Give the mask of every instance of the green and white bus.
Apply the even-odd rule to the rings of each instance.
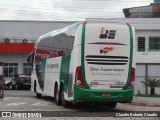
[[[122,23],[109,23],[87,22],[79,22],[64,28],[56,30],[43,35],[39,38],[35,44],[35,51],[31,54],[29,58],[33,63],[33,71],[31,77],[31,90],[35,92],[38,98],[44,95],[55,97],[55,101],[58,105],[62,105],[64,107],[69,107],[71,102],[77,102],[81,101],[89,103],[105,105],[111,108],[115,108],[118,102],[128,102],[132,101],[133,97],[134,89],[135,69],[134,54],[135,44],[134,46],[135,33],[134,29],[130,24]]]

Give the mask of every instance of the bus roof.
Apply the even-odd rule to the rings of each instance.
[[[76,28],[81,24],[83,23],[81,22],[77,22],[73,24],[62,29],[58,29],[47,33],[39,37],[39,38],[35,44],[38,44],[41,40],[42,42],[45,38],[49,37],[52,37],[59,34],[60,33],[62,33],[68,30],[69,29]]]

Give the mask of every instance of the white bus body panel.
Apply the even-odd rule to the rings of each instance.
[[[73,75],[72,76],[72,84],[73,82],[72,86],[73,94],[74,92],[75,78],[76,68],[79,66],[81,66],[81,46],[82,32],[82,25],[79,25],[76,31],[75,39],[73,49],[71,53],[71,58],[70,65],[69,74]],[[66,98],[64,99],[69,100],[74,100],[74,93],[72,97],[69,97],[65,96]]]
[[[122,24],[123,25],[119,24],[116,25],[111,23],[107,24],[88,23],[86,24],[85,35],[85,48],[84,46],[85,51],[84,56],[85,61],[84,66],[85,64],[85,75],[87,84],[89,85],[90,89],[113,90],[117,90],[122,89],[125,84],[126,84],[128,77],[129,66],[130,52],[130,33],[129,28],[126,23],[126,25]],[[100,34],[105,34],[106,30],[108,32],[105,37],[100,38]],[[104,58],[97,58],[100,56],[104,56]]]
[[[61,62],[62,57],[57,57],[55,58],[50,58],[46,60],[45,75],[44,89],[44,93],[47,95],[52,96],[54,96],[54,86],[57,80],[58,84],[60,82],[58,82],[60,78],[60,74]]]

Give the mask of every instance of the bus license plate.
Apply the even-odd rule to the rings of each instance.
[[[108,96],[106,97],[113,96],[109,93],[102,93],[102,96]]]

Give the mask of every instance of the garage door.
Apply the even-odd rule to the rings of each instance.
[[[136,70],[135,85],[135,94],[139,93],[138,92],[138,89],[141,93],[145,93],[145,85],[144,87],[142,83],[141,82],[141,81],[145,81],[145,78],[153,78],[160,79],[160,64],[137,64],[136,66]],[[156,91],[155,91],[158,95],[160,92],[160,88],[156,88]],[[150,87],[146,88],[148,89],[148,93],[150,93]]]

